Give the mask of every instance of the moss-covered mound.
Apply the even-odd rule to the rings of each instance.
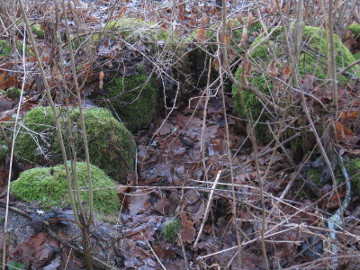
[[[133,170],[135,155],[135,146],[130,132],[126,129],[124,125],[115,119],[108,110],[100,108],[88,108],[84,110],[84,115],[91,163],[102,169],[115,180],[120,182],[125,183],[127,174]],[[51,163],[58,164],[62,162],[62,158],[57,136],[56,134],[54,118],[51,107],[37,107],[29,112],[24,119],[24,127],[18,137],[16,142],[17,154],[20,158],[36,163],[41,164]],[[70,141],[74,141],[77,154],[77,158],[84,159],[84,152],[79,111],[78,109],[71,109],[68,114],[65,108],[58,109],[65,143],[69,154]],[[72,136],[69,135],[69,123],[68,119],[70,119],[70,125]]]
[[[54,167],[36,168],[25,171],[19,176],[19,178],[11,183],[11,193],[24,202],[37,201],[44,207],[52,207],[50,206],[63,207],[70,204],[70,198],[68,194],[66,175],[64,164]],[[115,213],[119,210],[120,202],[115,189],[115,182],[108,177],[102,170],[93,165],[91,167],[94,196],[94,208],[102,213],[107,214]],[[79,186],[83,191],[80,192],[82,201],[89,203],[87,168],[86,163],[82,162],[77,163],[77,177]]]
[[[284,36],[281,29],[277,29],[268,39],[263,35],[258,37],[252,44],[249,49],[249,54],[247,58],[252,63],[250,72],[246,76],[247,81],[264,93],[268,95],[271,101],[282,107],[286,105],[286,97],[279,95],[279,91],[272,91],[279,88],[279,81],[274,78],[277,74],[271,76],[269,71],[272,68],[278,71],[279,75],[284,74],[286,68],[290,65],[285,43]],[[326,33],[324,29],[313,27],[305,27],[298,63],[299,72],[302,79],[306,74],[314,75],[317,82],[323,83],[327,76],[327,48]],[[337,68],[339,70],[356,61],[350,52],[343,44],[338,36],[334,34],[336,62]],[[255,120],[259,117],[264,107],[254,94],[244,91],[242,93],[245,105]],[[356,66],[337,78],[340,84],[349,82],[360,75],[360,68]],[[233,86],[233,97],[236,111],[240,114],[241,117],[245,117],[240,100],[239,92],[236,86]],[[266,124],[259,124],[257,130],[257,134],[261,136],[261,141],[268,141],[269,137],[263,136],[268,133]],[[236,72],[236,78],[242,82],[243,68],[239,68]],[[270,119],[269,114],[264,112],[260,120],[265,122]],[[283,84],[282,89],[287,87]]]
[[[183,38],[170,29],[165,28],[158,24],[133,18],[122,18],[108,24],[105,29],[105,40],[112,40],[121,47],[120,54],[118,59],[121,59],[121,63],[115,63],[112,60],[112,67],[118,67],[116,76],[128,78],[136,75],[138,78],[133,77],[130,81],[138,81],[138,86],[142,85],[145,81],[139,79],[139,77],[144,79],[145,77],[143,73],[152,74],[151,82],[163,88],[158,93],[158,95],[165,93],[164,99],[158,99],[165,101],[165,106],[171,106],[179,84],[180,94],[188,90],[190,86],[188,79],[190,73],[188,57],[186,53],[188,42],[183,41]],[[157,71],[156,75],[162,74],[162,76],[154,76],[154,66]],[[158,82],[160,77],[163,82]]]
[[[184,42],[181,42],[181,38],[172,31],[154,23],[132,18],[122,18],[118,20],[109,22],[105,27],[103,36],[95,35],[93,39],[99,42],[99,54],[105,57],[99,57],[94,67],[105,74],[104,90],[98,90],[90,97],[95,100],[101,100],[104,96],[110,100],[117,113],[131,131],[147,128],[151,122],[157,110],[160,109],[161,101],[165,100],[167,107],[171,103],[177,89],[177,81],[182,85],[185,85],[188,65],[184,63],[187,58],[185,54],[186,47]],[[159,71],[155,75],[154,68]],[[163,82],[158,81],[161,76]],[[159,97],[164,93],[164,98]]]
[[[112,83],[107,86],[109,92],[109,96],[113,106],[128,129],[132,131],[148,128],[156,113],[158,97],[157,96],[157,89],[154,82],[143,72],[142,73],[125,78],[117,77]]]

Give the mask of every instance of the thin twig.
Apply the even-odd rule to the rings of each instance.
[[[183,253],[184,261],[186,266],[186,270],[190,270],[190,268],[186,254],[185,246],[182,238],[181,233],[178,234],[178,235],[181,246],[182,251]]]
[[[160,259],[157,255],[152,247],[142,232],[141,233],[141,234],[144,240],[148,246],[150,250],[163,270],[167,270],[167,269],[163,264]]]
[[[207,219],[211,204],[214,192],[215,189],[219,179],[222,171],[218,171],[216,178],[212,186],[212,189],[211,189],[204,215],[199,231],[198,235],[194,243],[194,247],[195,249],[197,245],[202,233],[205,223],[207,220]]]

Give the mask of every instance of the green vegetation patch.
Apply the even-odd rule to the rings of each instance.
[[[13,195],[25,202],[38,201],[41,205],[41,206],[46,208],[54,206],[59,207],[64,207],[70,204],[70,198],[68,192],[65,168],[64,164],[54,167],[36,168],[25,171],[19,176],[19,178],[11,183],[11,191]],[[102,213],[107,214],[115,213],[119,210],[120,202],[115,189],[115,182],[108,177],[104,172],[104,171],[93,165],[91,167],[94,196],[94,208]],[[76,168],[76,173],[79,185],[82,191],[80,192],[81,200],[89,204],[88,180],[87,173],[87,164],[83,162],[78,162]]]
[[[139,74],[126,77],[118,77],[108,86],[109,96],[113,106],[128,129],[132,131],[148,128],[156,113],[157,109],[157,90],[155,82],[146,75],[144,71]]]
[[[274,89],[279,86],[279,82],[270,76],[268,69],[271,63],[275,65],[277,70],[282,71],[285,67],[290,65],[285,44],[284,35],[280,29],[276,29],[268,39],[264,34],[255,39],[249,49],[249,53],[247,58],[252,64],[250,72],[246,76],[247,81],[264,93],[269,97],[271,101],[282,107],[286,106],[286,97],[274,96]],[[318,83],[323,83],[327,76],[327,48],[326,33],[324,29],[313,27],[305,27],[304,30],[302,49],[298,61],[298,67],[301,78],[308,74],[314,75]],[[242,97],[244,101],[244,105],[251,114],[253,119],[257,119],[261,114],[260,121],[265,122],[271,119],[270,114],[263,110],[264,106],[255,95],[247,91],[242,91]],[[354,57],[348,49],[343,44],[338,36],[334,34],[335,52],[336,57],[335,59],[338,70],[349,65],[355,61]],[[351,82],[352,78],[360,77],[360,68],[357,66],[349,70],[347,74],[339,76],[338,80],[340,84]],[[245,118],[245,114],[241,105],[241,101],[237,87],[234,85],[232,89],[235,108],[241,117]],[[267,129],[267,124],[258,124],[256,128],[256,134],[262,139],[259,141],[268,142],[269,138],[263,135],[271,133]],[[236,72],[235,76],[241,83],[244,70],[240,67]],[[284,84],[281,89],[286,89]]]
[[[9,55],[11,51],[11,47],[8,41],[4,40],[0,40],[0,56],[4,57],[9,56]]]
[[[10,41],[6,40],[0,40],[0,57],[8,57],[10,54],[12,50],[11,44]],[[33,53],[28,45],[25,45],[25,54],[27,55],[34,56],[35,54]],[[17,50],[21,53],[23,49],[23,42],[19,40],[17,42]]]
[[[345,162],[345,167],[347,168],[349,176],[351,180],[352,186],[353,184],[353,189],[352,189],[357,196],[360,196],[360,158],[356,158],[352,159],[347,159]]]
[[[8,88],[5,94],[6,97],[13,98],[19,98],[21,94],[21,89],[15,87],[11,87],[9,88]]]
[[[354,58],[357,60],[360,59],[360,51],[354,54]]]
[[[36,37],[40,39],[44,39],[45,35],[44,31],[41,29],[41,25],[40,24],[36,24],[36,23],[31,26],[32,31]]]
[[[360,24],[354,23],[350,25],[349,28],[350,32],[355,36],[355,39],[359,40],[360,38]]]
[[[353,193],[360,197],[360,158],[346,158],[344,164],[351,181],[352,189]],[[306,176],[309,178],[320,188],[325,184],[320,180],[321,178],[323,168],[319,168],[313,168],[307,171]],[[340,165],[338,164],[336,169],[335,172],[335,176],[338,184],[343,183],[345,180],[344,176],[341,169]]]
[[[8,269],[11,270],[21,270],[25,269],[25,265],[24,265],[20,263],[15,261],[12,261],[8,263]]]
[[[175,81],[165,78],[163,84],[165,97],[169,99],[174,96],[177,89],[177,84],[175,80],[180,82],[181,85],[186,84],[186,74],[189,74],[188,68],[187,57],[185,53],[186,45],[176,33],[170,29],[167,29],[158,24],[138,19],[130,18],[121,18],[121,19],[109,22],[105,27],[103,36],[101,37],[100,46],[110,43],[117,47],[118,58],[112,59],[112,65],[117,68],[111,68],[107,75],[108,78],[116,78],[113,80],[108,80],[107,88],[109,92],[110,99],[117,112],[128,128],[132,131],[148,127],[154,116],[160,102],[158,104],[160,93],[158,79],[154,76],[149,80],[148,75],[154,66],[160,67],[169,76]],[[94,35],[93,40],[99,41],[99,35]],[[114,74],[116,69],[121,72]],[[129,54],[132,59],[126,59]],[[101,62],[99,66],[104,66]]]
[[[181,230],[181,220],[179,219],[171,219],[173,220],[166,221],[163,225],[162,229],[162,233],[164,240],[169,242],[171,243],[175,243]]]
[[[2,162],[6,160],[7,155],[9,155],[9,150],[4,137],[3,133],[0,130],[0,162]],[[13,122],[14,121],[10,120],[1,123],[2,127],[4,130],[6,134],[11,143],[13,131]]]
[[[115,180],[126,184],[126,175],[133,170],[136,149],[131,134],[124,125],[115,119],[108,110],[100,108],[85,108],[84,115],[91,163],[102,169]],[[37,107],[29,112],[24,119],[24,125],[16,141],[17,151],[17,155],[21,158],[35,163],[42,164],[50,162],[56,164],[62,163],[62,157],[55,127],[55,122],[53,113],[51,107]],[[70,109],[69,113],[65,108],[58,108],[59,120],[61,124],[63,136],[68,154],[68,158],[70,158],[69,154],[70,142],[74,142],[78,158],[85,160],[79,109]],[[69,131],[69,126],[70,124],[71,137]]]
[[[8,148],[4,140],[0,138],[0,162],[6,161],[5,160],[8,153]]]

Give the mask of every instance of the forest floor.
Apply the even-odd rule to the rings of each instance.
[[[328,269],[329,264],[347,269],[360,269],[359,251],[360,247],[360,198],[355,195],[351,197],[350,205],[343,215],[345,225],[342,231],[338,231],[335,242],[329,235],[328,220],[339,207],[346,194],[343,184],[335,194],[330,182],[319,188],[306,175],[306,171],[315,165],[316,160],[299,159],[286,143],[276,148],[270,145],[258,145],[255,153],[243,123],[234,111],[234,107],[230,92],[223,97],[219,93],[207,99],[205,91],[193,92],[172,111],[166,111],[157,117],[149,129],[140,131],[134,134],[138,152],[138,172],[128,176],[128,185],[117,185],[117,190],[122,200],[121,212],[118,217],[97,216],[91,228],[91,240],[96,268],[136,269],[266,269],[262,244],[264,243],[267,257],[271,269]],[[85,269],[81,259],[81,232],[73,222],[72,209],[40,210],[36,202],[28,204],[11,197],[8,221],[8,263],[28,269]],[[166,17],[172,7],[171,1],[155,1],[156,12],[147,7],[124,1],[124,5],[120,6],[115,12],[119,17],[126,16],[153,18],[161,11]],[[84,23],[100,24],[110,8],[108,1],[76,1],[78,7],[75,12]],[[43,102],[42,96],[29,80],[25,85],[27,93],[23,99],[22,115]],[[359,131],[339,137],[339,148],[355,157],[359,156]],[[5,216],[6,197],[3,192],[7,182],[9,166],[9,161],[0,165],[0,207],[0,215]],[[42,5],[36,3],[29,15],[34,20],[45,17],[54,6],[46,0]],[[0,109],[8,114],[13,114],[19,99],[0,97]],[[340,91],[344,108],[349,96],[359,98],[354,85],[349,85]],[[183,24],[196,29],[192,7],[187,6],[179,12],[187,12]],[[169,223],[174,225],[175,235],[168,235],[164,229]],[[345,126],[355,119],[354,115],[343,118],[341,125]],[[10,66],[11,57],[1,59],[1,67]],[[204,4],[203,9],[209,9],[212,16],[219,18],[217,11]],[[336,259],[330,255],[334,245],[339,249]],[[27,65],[35,65],[36,59],[28,57]],[[0,75],[0,88],[8,88],[5,83]],[[325,101],[328,97],[328,93],[318,97]],[[30,164],[22,164],[22,170],[30,168]],[[0,243],[3,247],[4,235],[1,231]],[[359,102],[352,104],[353,108],[359,108]],[[229,148],[232,155],[229,159]]]

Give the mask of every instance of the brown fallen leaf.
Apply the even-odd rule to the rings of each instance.
[[[31,267],[37,269],[47,264],[51,261],[54,254],[59,250],[60,250],[59,243],[55,240],[45,233],[40,233],[34,236],[33,236],[28,240],[20,244],[17,248],[12,251],[10,255],[10,259],[22,263],[28,270]]]
[[[104,77],[105,75],[103,71],[100,71],[99,76],[99,88],[102,89],[103,87],[103,83]]]
[[[193,227],[194,223],[189,218],[186,214],[182,213],[180,216],[181,218],[182,224],[180,233],[183,241],[190,244],[194,242],[195,240],[195,228]]]
[[[201,28],[197,31],[196,36],[196,40],[200,42],[205,42],[206,36],[206,32],[204,28]]]

